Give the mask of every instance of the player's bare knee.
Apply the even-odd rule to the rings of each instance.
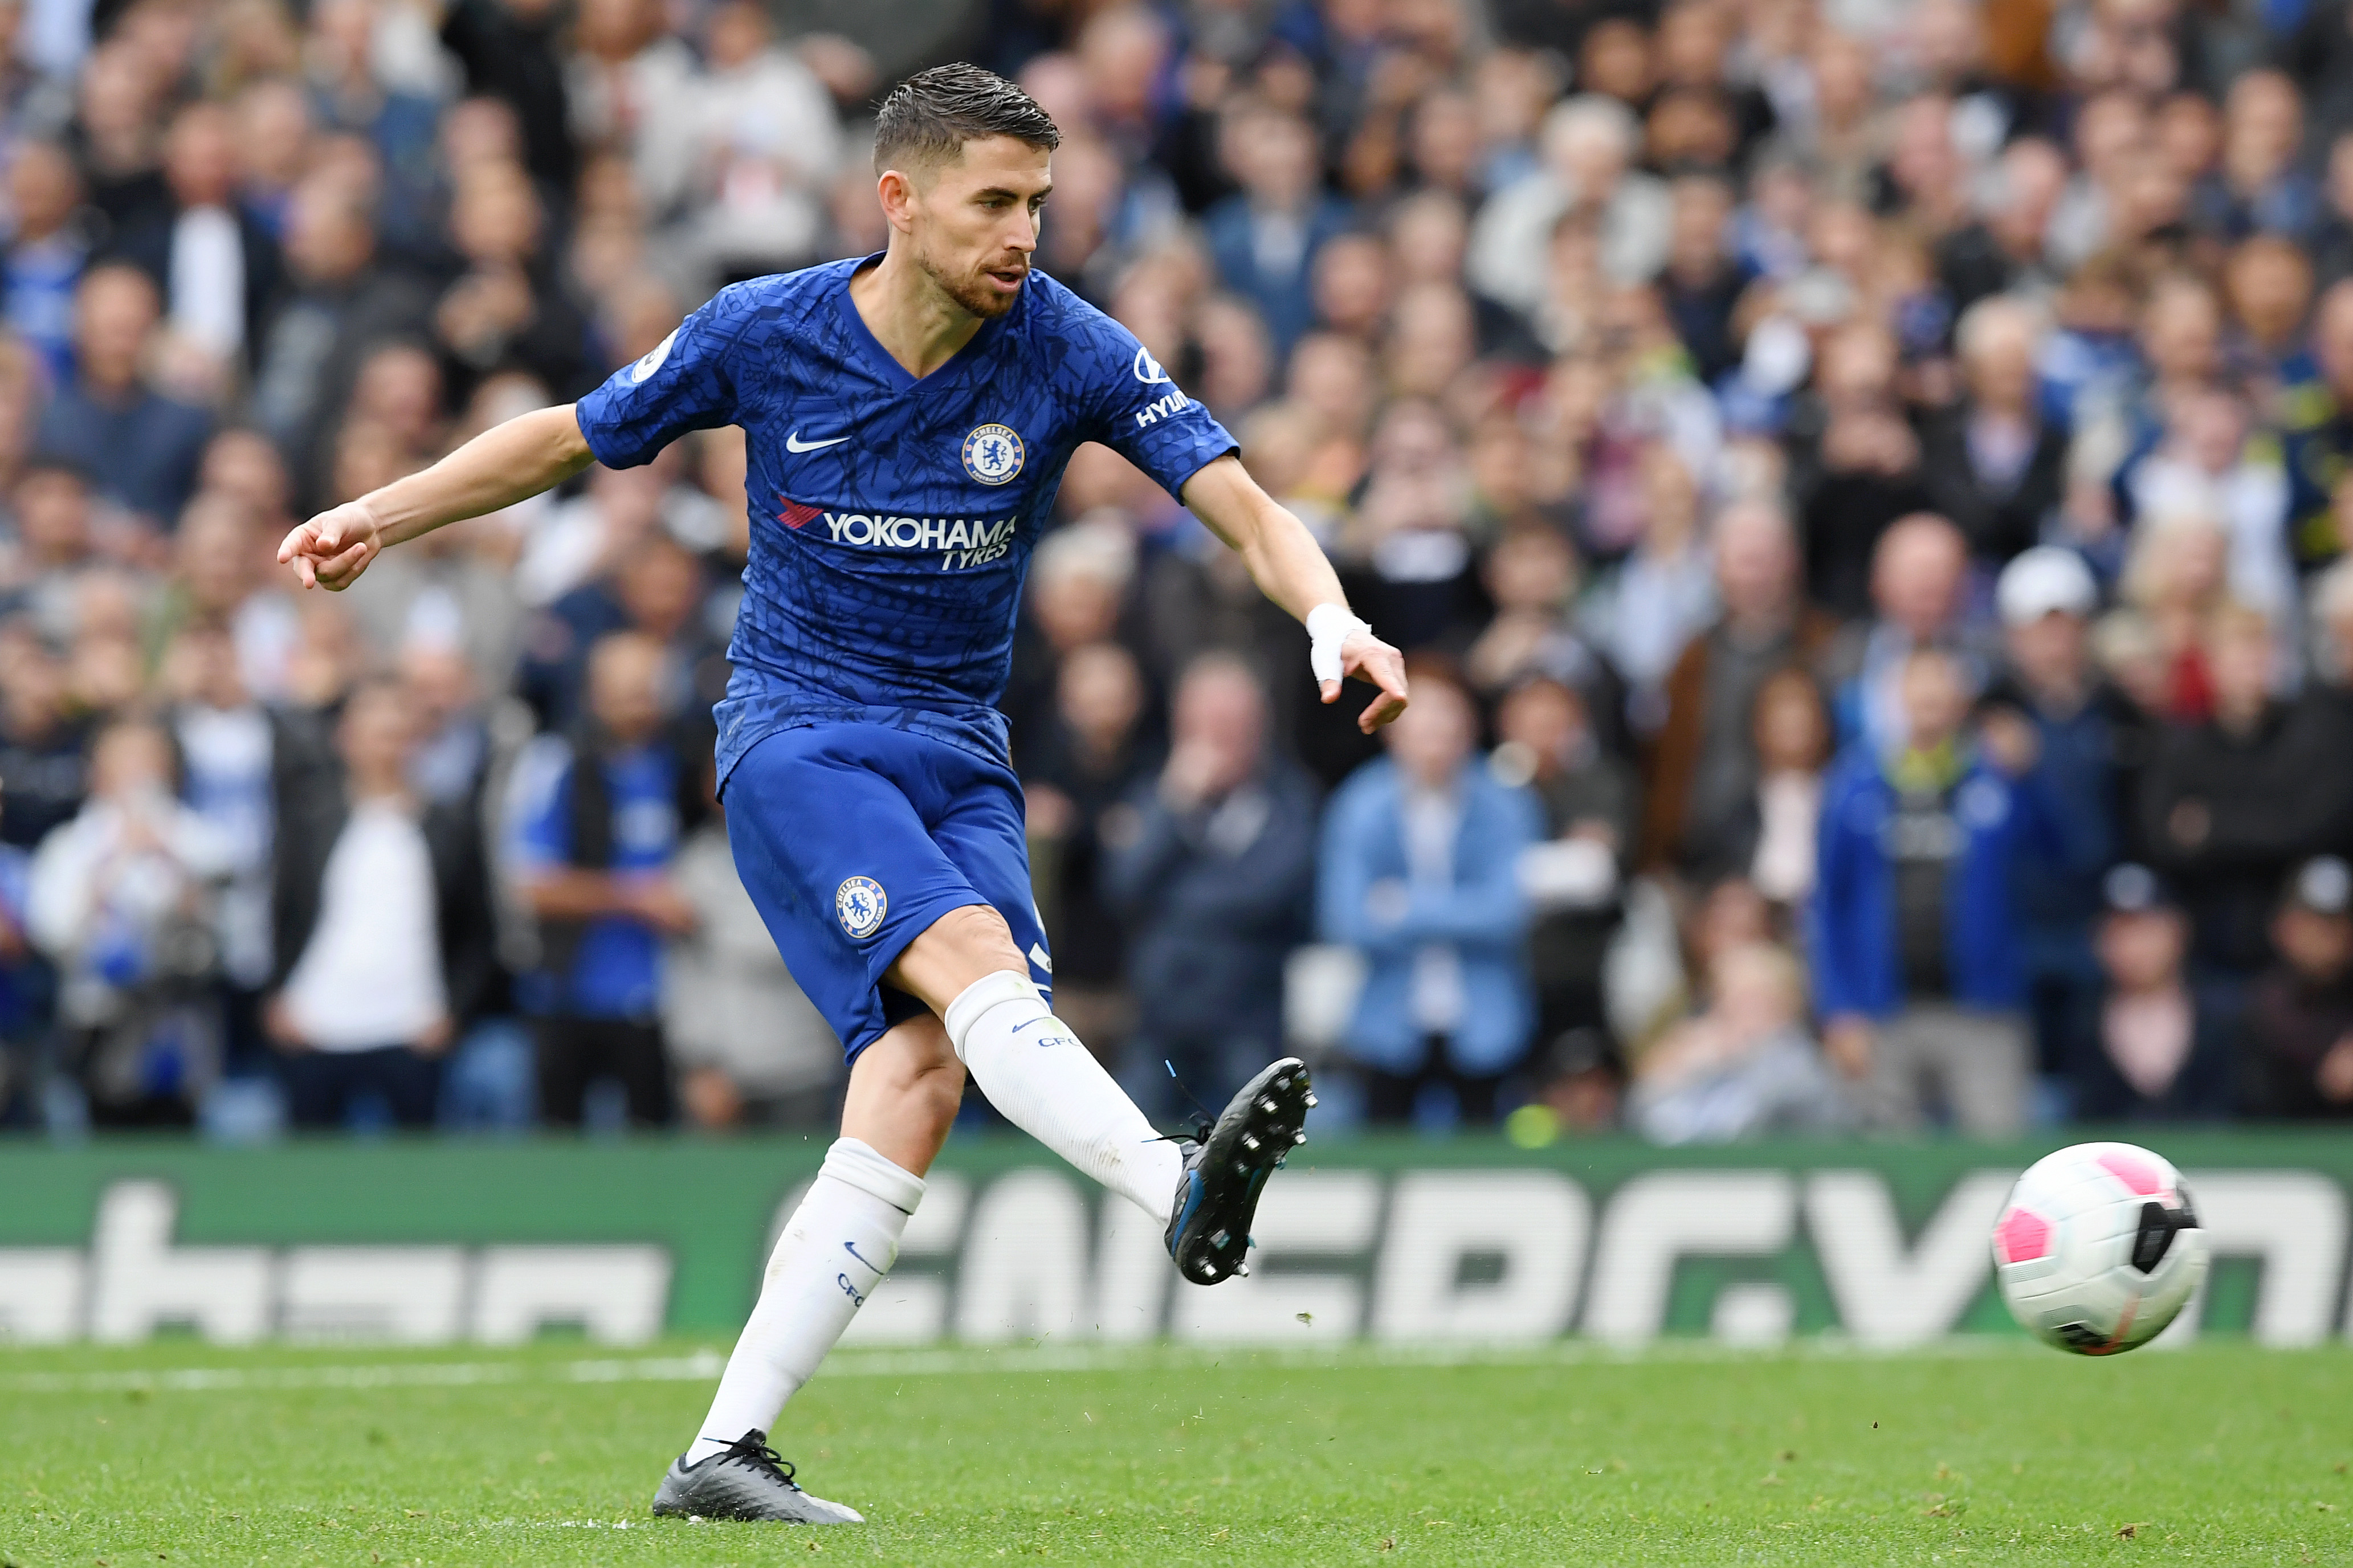
[[[981,974],[1007,968],[1027,973],[1007,921],[997,910],[987,905],[962,907],[943,917],[926,934],[940,933],[944,947]]]
[[[1026,974],[1029,967],[1015,943],[1008,923],[996,909],[986,905],[968,905],[951,910],[938,918],[906,948],[890,972],[890,982],[917,996],[940,1013],[969,985],[990,973],[1005,970]]]

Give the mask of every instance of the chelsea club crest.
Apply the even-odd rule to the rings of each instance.
[[[993,486],[1006,484],[1018,476],[1024,463],[1025,451],[1022,441],[1017,433],[1003,424],[992,423],[977,426],[968,435],[962,447],[962,461],[968,474],[978,482]]]
[[[854,876],[845,879],[839,887],[836,900],[838,919],[845,931],[853,940],[863,940],[875,932],[882,922],[887,910],[887,896],[876,881],[862,876]]]

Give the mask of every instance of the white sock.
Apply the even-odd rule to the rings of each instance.
[[[1065,1023],[1055,1017],[1036,985],[1020,973],[1001,970],[974,983],[950,1004],[944,1021],[956,1053],[993,1105],[1004,1115],[1090,1177],[1134,1202],[1164,1226],[1170,1216],[1184,1162],[1175,1144],[1160,1139],[1155,1130]]]
[[[691,1465],[723,1450],[751,1430],[770,1431],[785,1404],[811,1375],[848,1327],[857,1310],[894,1263],[900,1238],[924,1190],[924,1183],[860,1140],[843,1137],[831,1145],[818,1175],[778,1238],[767,1265],[759,1298],[727,1363],[711,1408],[686,1458]]]

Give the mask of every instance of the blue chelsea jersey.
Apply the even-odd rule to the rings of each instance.
[[[1237,448],[1229,433],[1179,388],[1127,330],[1035,269],[1014,303],[934,374],[916,380],[879,344],[850,300],[849,281],[873,257],[746,281],[723,289],[661,344],[578,403],[577,421],[596,459],[615,468],[640,465],[685,431],[737,424],[746,432],[751,538],[745,592],[730,650],[735,674],[717,711],[721,779],[756,741],[780,728],[819,722],[873,722],[931,735],[1004,763],[1008,757],[1006,721],[994,707],[1008,677],[1021,580],[1073,450],[1088,439],[1107,443],[1174,494],[1205,464]]]

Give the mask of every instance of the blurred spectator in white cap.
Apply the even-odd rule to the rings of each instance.
[[[2290,877],[2270,930],[2277,958],[2253,986],[2244,1016],[2242,1112],[2253,1118],[2353,1120],[2353,868],[2337,856],[2309,859]]]
[[[2016,557],[1997,580],[1996,605],[2003,628],[2006,659],[1987,697],[1989,703],[2011,710],[2032,726],[2040,742],[2036,772],[2051,808],[2065,822],[2071,861],[2032,859],[2018,868],[2017,893],[2030,1020],[2034,1035],[2040,1086],[2039,1112],[2055,1113],[2063,1103],[2068,1063],[2082,1051],[2092,1026],[2100,977],[2088,925],[2100,905],[2100,871],[2118,852],[2114,823],[2123,796],[2116,765],[2118,699],[2103,685],[2089,656],[2089,626],[2099,603],[2097,585],[2080,555],[2063,548],[2041,545]]]

